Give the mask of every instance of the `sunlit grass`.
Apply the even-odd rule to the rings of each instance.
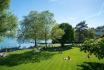
[[[13,57],[12,56],[8,59],[11,60],[11,59],[15,60],[19,58],[19,59],[21,59],[16,61],[18,61],[17,63],[19,64],[9,66],[8,63],[6,63],[2,65],[0,65],[0,70],[76,70],[85,69],[83,65],[84,63],[84,62],[96,64],[97,63],[103,63],[104,61],[104,59],[100,60],[93,55],[92,54],[91,58],[87,58],[87,53],[81,52],[79,48],[71,48],[73,49],[68,49],[63,51],[63,53],[60,53],[56,51],[51,52],[53,51],[43,51],[38,53],[38,56],[37,53],[32,55],[31,54],[30,50],[31,51],[32,51],[31,49],[27,50],[20,50],[15,52],[9,53],[11,54],[15,54],[13,55],[17,54],[21,54],[19,55],[17,55]],[[32,58],[38,58],[39,62],[38,61],[32,62],[31,63]],[[71,60],[64,60],[65,57],[67,57],[70,56],[71,58]],[[24,57],[27,58],[28,62],[23,61],[25,60]],[[26,57],[29,55],[33,56],[34,57]],[[20,58],[18,57],[22,57]],[[21,63],[18,63],[19,62]]]

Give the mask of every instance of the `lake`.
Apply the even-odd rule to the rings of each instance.
[[[18,43],[16,38],[5,38],[4,40],[0,42],[0,49],[6,48],[10,48],[22,46],[19,48],[28,48],[28,47],[36,45],[33,43],[35,42],[26,42],[22,43],[24,42],[19,43],[21,42]],[[40,40],[39,42],[44,43],[44,40]],[[53,41],[51,40],[46,41],[49,43],[50,43]]]

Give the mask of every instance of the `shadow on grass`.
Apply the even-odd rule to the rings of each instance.
[[[92,62],[85,62],[81,65],[77,65],[81,67],[81,70],[104,70],[104,63],[100,63]]]
[[[39,52],[29,51],[24,53],[18,54],[10,54],[9,56],[0,58],[0,65],[9,66],[14,66],[25,63],[31,63],[40,62],[40,61],[49,59],[56,53],[43,52]]]
[[[58,46],[60,47],[46,47],[48,48],[43,47],[42,50],[45,51],[54,52],[58,52],[67,50],[72,49],[72,46],[66,46],[62,47]]]

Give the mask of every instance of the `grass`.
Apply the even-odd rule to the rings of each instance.
[[[34,52],[30,49],[26,50],[21,50],[14,52],[8,53],[11,55],[5,58],[0,58],[0,70],[104,70],[104,59],[100,60],[93,55],[92,54],[91,58],[87,58],[87,53],[81,52],[80,49],[75,47],[76,48],[66,49],[61,53],[60,53],[57,51],[52,51],[53,49],[52,50],[48,49],[45,51],[32,53]],[[71,60],[65,60],[62,58],[68,57],[66,56],[70,56],[71,58]]]

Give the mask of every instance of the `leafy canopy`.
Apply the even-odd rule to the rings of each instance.
[[[97,40],[92,39],[88,39],[85,41],[81,47],[81,51],[83,51],[91,53],[95,55],[97,56],[95,57],[98,57],[100,59],[104,58],[104,36],[103,38],[95,39]]]

